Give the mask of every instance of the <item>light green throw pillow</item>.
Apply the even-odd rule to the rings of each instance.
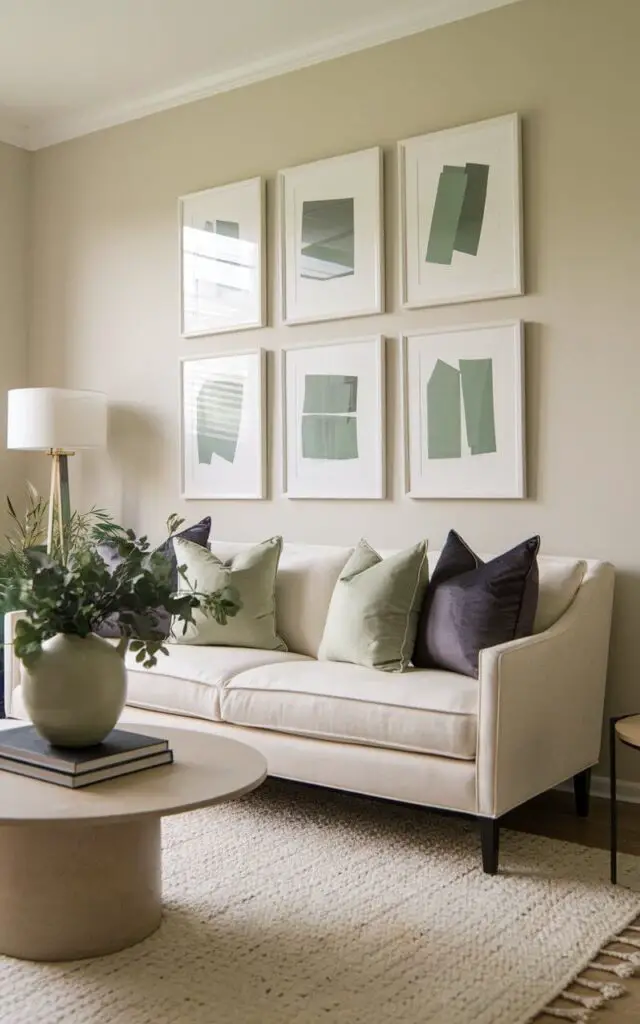
[[[364,540],[360,541],[340,575],[333,591],[318,657],[323,660],[347,662],[390,672],[404,671],[408,668],[414,647],[419,612],[428,580],[427,543],[422,542],[411,548],[383,559]]]
[[[195,624],[189,624],[183,636],[183,623],[175,621],[172,641],[181,644],[247,647],[269,650],[287,650],[285,643],[276,633],[275,609],[275,586],[277,570],[282,547],[282,537],[275,537],[241,552],[227,562],[222,561],[207,549],[176,536],[173,540],[178,566],[185,566],[187,579],[195,590],[206,593],[232,586],[237,591],[242,605],[237,615],[228,619],[226,625],[219,625],[214,617],[196,609],[194,613]]]

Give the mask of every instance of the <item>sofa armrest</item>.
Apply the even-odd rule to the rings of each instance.
[[[570,608],[546,632],[483,650],[480,657],[477,766],[477,808],[480,815],[496,817],[598,762],[600,751],[615,571],[609,563],[592,563]]]
[[[4,619],[4,697],[5,715],[10,718],[12,714],[12,693],[21,684],[21,661],[15,656],[14,649],[15,628],[18,620],[24,617],[24,611],[16,611],[5,614]]]

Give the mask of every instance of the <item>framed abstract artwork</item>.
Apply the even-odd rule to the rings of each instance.
[[[523,294],[521,207],[520,125],[517,113],[497,118],[404,140],[399,143],[401,290],[403,307],[412,308]]]
[[[523,325],[517,322],[409,334],[403,338],[403,402],[404,408],[406,491],[413,498],[525,498]]]
[[[262,327],[266,322],[264,183],[260,177],[191,194],[179,199],[180,265],[181,291],[181,333],[185,338]]]
[[[282,355],[283,404],[283,454],[284,490],[289,498],[349,499],[377,499],[385,497],[384,398],[384,338],[374,337],[342,342],[284,349]]]
[[[382,220],[382,150],[378,147],[284,170],[279,173],[282,318],[286,325],[380,313],[384,308]]]
[[[181,431],[182,497],[189,499],[261,499],[266,497],[266,396],[265,351],[257,351],[182,359],[181,364]]]

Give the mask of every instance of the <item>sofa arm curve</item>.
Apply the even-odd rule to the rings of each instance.
[[[12,699],[13,691],[21,684],[21,661],[15,656],[14,645],[16,623],[25,616],[23,611],[14,611],[4,615],[4,700],[5,716],[12,717]]]
[[[598,762],[601,741],[614,583],[614,568],[605,562],[596,564],[584,580],[570,608],[545,632],[484,650],[480,656],[477,767],[477,813],[496,817]]]

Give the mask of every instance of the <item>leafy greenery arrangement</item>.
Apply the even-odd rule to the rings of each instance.
[[[64,558],[56,550],[50,555],[31,542],[39,537],[37,526],[44,522],[37,500],[27,516],[16,544],[0,557],[0,606],[24,610],[26,616],[17,622],[14,644],[15,654],[27,664],[38,656],[45,640],[59,633],[86,637],[107,620],[117,621],[119,632],[136,654],[136,660],[148,668],[157,663],[157,653],[168,654],[166,633],[161,624],[162,610],[181,623],[184,632],[193,620],[193,611],[198,608],[213,616],[222,625],[240,609],[238,597],[232,587],[210,593],[199,593],[191,587],[181,566],[179,571],[186,588],[175,594],[172,584],[171,566],[162,554],[151,551],[148,540],[114,523],[105,511],[95,510],[76,519]],[[112,571],[97,551],[97,545],[106,540],[116,545],[121,561]],[[166,523],[171,537],[185,521],[173,514]]]
[[[40,496],[32,484],[27,483],[27,498],[24,518],[19,517],[10,498],[6,498],[7,513],[10,523],[9,533],[5,535],[6,549],[0,552],[0,615],[21,608],[17,585],[20,580],[31,579],[35,567],[26,553],[32,551],[46,552],[46,531],[48,511],[48,501]],[[81,544],[106,542],[116,538],[114,532],[119,530],[106,510],[94,508],[86,513],[74,512],[63,533],[64,551],[72,551]],[[62,561],[63,556],[59,546],[59,535],[55,532],[53,558]]]

